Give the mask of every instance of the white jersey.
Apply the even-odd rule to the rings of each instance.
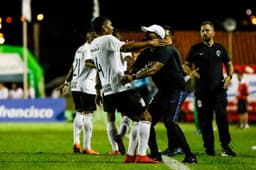
[[[92,41],[90,45],[91,49],[91,53],[95,60],[96,65],[98,69],[101,82],[103,89],[104,95],[114,94],[115,93],[124,91],[132,88],[131,84],[127,83],[126,85],[122,85],[120,80],[121,78],[124,74],[124,65],[123,67],[120,51],[121,46],[125,43],[116,38],[115,36],[111,35],[105,35],[96,38]]]
[[[92,57],[90,51],[90,46],[88,42],[87,42],[78,48],[75,54],[72,67],[73,67],[73,74],[71,82],[71,91],[75,91],[82,92],[90,94],[96,94],[95,85],[96,85],[96,81],[95,81],[97,70],[94,68],[88,67],[85,65],[85,61],[88,59],[92,59]]]

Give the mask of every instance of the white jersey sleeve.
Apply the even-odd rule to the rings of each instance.
[[[127,61],[126,57],[131,57],[132,55],[132,53],[130,52],[122,52],[120,53],[121,57],[121,61],[123,69],[123,71],[126,71],[127,69]]]
[[[112,35],[105,35],[94,39],[90,44],[92,56],[94,57],[97,68],[98,69],[100,78],[103,88],[104,95],[112,94],[115,93],[127,90],[128,89],[132,88],[133,87],[129,84],[125,85],[122,85],[120,80],[121,78],[124,74],[124,70],[121,58],[120,49],[124,42],[121,41]]]
[[[73,75],[71,83],[71,91],[77,91],[86,93],[91,94],[96,94],[95,86],[96,82],[95,79],[97,70],[94,68],[88,67],[85,65],[85,61],[88,59],[92,59],[92,57],[90,51],[90,45],[87,43],[84,44],[78,48],[75,54],[72,67],[73,67]]]

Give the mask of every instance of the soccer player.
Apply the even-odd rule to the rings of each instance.
[[[121,82],[121,78],[124,74],[123,69],[121,63],[120,53],[121,51],[125,52],[135,50],[146,47],[164,45],[164,41],[154,40],[147,41],[141,42],[132,42],[126,43],[119,40],[119,39],[112,35],[114,28],[110,19],[110,18],[103,16],[99,16],[92,21],[92,25],[94,29],[98,36],[92,41],[90,46],[92,54],[95,60],[95,63],[99,73],[99,79],[103,89],[104,96],[103,100],[105,107],[116,107],[118,111],[124,114],[133,120],[138,122],[137,129],[137,140],[129,140],[129,146],[136,146],[134,147],[129,147],[125,158],[125,162],[128,163],[134,162],[139,163],[156,163],[160,162],[152,159],[146,155],[147,146],[149,137],[149,133],[151,125],[151,116],[146,109],[146,105],[142,97],[132,88],[131,84],[123,85]],[[137,146],[138,141],[138,148]]]
[[[128,131],[129,130],[130,122],[131,122],[130,118],[126,116],[121,113],[122,118],[120,124],[119,133],[115,122],[116,118],[116,112],[117,108],[115,107],[111,108],[107,108],[103,106],[105,112],[106,110],[107,114],[107,133],[109,141],[112,147],[112,150],[107,154],[113,155],[117,155],[121,154],[124,155],[125,153],[125,147],[123,143],[123,138]],[[128,70],[127,69],[127,63],[126,58],[131,56],[131,52],[122,52],[121,54],[120,52],[121,65],[124,71]],[[122,41],[122,36],[119,30],[117,29],[116,29],[113,31],[113,35]]]
[[[95,87],[96,81],[95,81],[97,70],[93,62],[89,47],[89,44],[96,35],[92,30],[87,33],[86,39],[87,41],[81,46],[76,51],[72,66],[67,75],[65,79],[65,83],[61,85],[58,89],[62,97],[67,92],[67,88],[70,86],[74,103],[75,104],[76,114],[74,119],[73,128],[73,149],[74,153],[81,153],[80,142],[80,137],[81,129],[83,132],[83,146],[82,153],[96,155],[100,152],[94,151],[91,147],[91,141],[93,129],[93,125],[92,121],[93,117],[93,112],[96,111],[96,105],[95,100],[96,92]]]

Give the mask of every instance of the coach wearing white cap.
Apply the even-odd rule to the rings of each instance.
[[[128,73],[123,78],[124,82],[129,82],[135,79],[145,78],[143,77],[151,76],[158,90],[158,91],[153,98],[148,107],[148,110],[152,117],[152,126],[151,124],[149,143],[148,143],[151,153],[150,157],[158,161],[163,161],[157,145],[156,136],[154,127],[157,123],[162,117],[165,124],[171,132],[171,134],[176,137],[178,142],[182,148],[185,154],[185,159],[181,162],[186,163],[197,163],[197,158],[192,152],[184,134],[182,130],[177,122],[181,108],[182,104],[186,97],[185,82],[182,67],[182,60],[180,55],[177,49],[171,44],[168,45],[155,47],[150,47],[146,49],[138,56],[136,61],[128,71]],[[165,39],[165,31],[163,27],[154,24],[148,27],[142,26],[141,28],[144,33],[145,31],[144,40]]]
[[[163,27],[159,25],[153,24],[155,25],[152,25],[148,27],[142,26],[141,29],[143,32],[151,32],[156,34],[162,39],[166,38],[165,37],[165,31]]]

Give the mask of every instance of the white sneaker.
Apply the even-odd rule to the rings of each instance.
[[[249,128],[249,125],[247,123],[244,127],[245,129]]]

